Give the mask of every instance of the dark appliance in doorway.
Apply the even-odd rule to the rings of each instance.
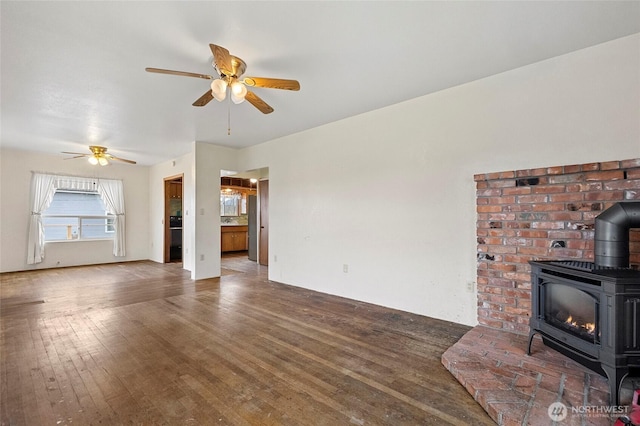
[[[619,396],[621,383],[631,370],[640,367],[640,271],[629,268],[629,228],[640,227],[640,201],[615,204],[596,218],[595,231],[595,262],[588,262],[568,260],[560,261],[530,261],[532,272],[531,288],[532,306],[528,351],[530,355],[532,340],[535,334],[540,334],[544,343],[590,369],[607,377],[609,382],[611,405],[619,405]]]
[[[170,261],[178,261],[182,260],[182,216],[170,216]]]

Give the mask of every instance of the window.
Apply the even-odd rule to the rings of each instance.
[[[220,206],[221,216],[239,216],[239,206],[241,198],[241,194],[237,192],[233,191],[229,189],[221,190],[220,202]]]
[[[73,191],[67,190],[56,190],[51,204],[42,214],[42,221],[44,229],[45,241],[89,240],[102,239],[113,239],[115,231],[114,223],[115,217],[105,213],[106,209],[101,196],[96,192]]]
[[[27,256],[27,264],[37,264],[43,262],[45,242],[80,239],[98,239],[107,238],[113,240],[113,256],[126,256],[125,237],[125,207],[124,192],[122,180],[102,179],[56,175],[33,172],[31,182],[31,196]],[[53,198],[60,199],[70,197],[76,200],[83,199],[88,202],[82,208],[72,202],[55,203],[52,207]],[[105,233],[105,228],[109,229],[109,220],[112,220],[114,233]],[[105,209],[114,215],[104,215]],[[92,234],[99,227],[101,232]],[[93,204],[89,210],[83,208]],[[77,195],[64,195],[64,192]]]

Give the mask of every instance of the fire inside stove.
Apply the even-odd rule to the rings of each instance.
[[[551,312],[547,321],[551,324],[581,338],[590,342],[596,342],[596,324],[593,322],[588,322],[583,319],[577,318],[565,312],[559,312]]]
[[[600,339],[598,327],[598,302],[596,298],[584,291],[569,286],[558,284],[547,284],[545,290],[545,321],[554,326],[592,343],[598,343]]]
[[[596,327],[594,323],[590,323],[588,322],[584,323],[578,320],[573,319],[573,317],[569,316],[565,323],[572,328],[578,331],[584,331],[590,335],[594,335]]]

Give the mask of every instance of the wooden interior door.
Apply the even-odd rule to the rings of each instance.
[[[261,180],[259,183],[259,198],[260,202],[259,211],[260,222],[259,237],[259,264],[261,265],[268,266],[269,260],[268,240],[269,236],[269,223],[268,219],[269,201],[269,180]]]

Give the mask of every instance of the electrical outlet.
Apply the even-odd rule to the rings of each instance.
[[[348,273],[349,268],[348,264],[343,264],[343,271],[344,273]]]
[[[278,260],[278,259],[277,255],[274,255],[274,262],[277,262]]]
[[[204,261],[205,257],[204,254],[201,254],[200,256],[200,260],[203,261]]]
[[[473,292],[475,289],[475,282],[471,281],[467,282],[467,291],[469,292]]]

